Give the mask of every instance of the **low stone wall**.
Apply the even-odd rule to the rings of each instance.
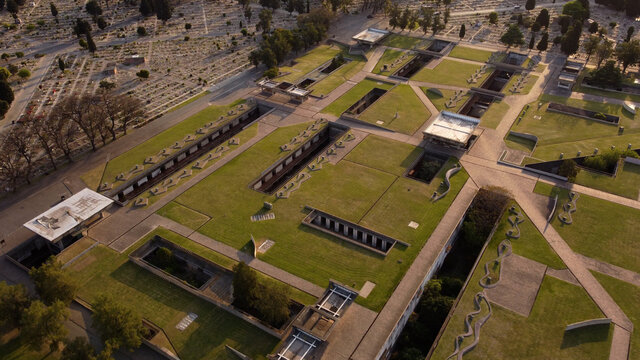
[[[583,109],[569,106],[567,105],[555,103],[551,102],[547,107],[547,111],[554,112],[571,116],[579,117],[599,122],[610,125],[618,125],[620,120],[618,116],[607,114],[603,114],[607,119],[599,119],[594,117],[598,112]]]
[[[624,162],[636,165],[640,165],[640,159],[633,158],[629,157],[625,157]]]
[[[607,325],[611,324],[612,320],[609,318],[600,318],[598,319],[592,319],[567,325],[567,326],[564,331],[569,331],[581,328],[592,326],[603,325]]]

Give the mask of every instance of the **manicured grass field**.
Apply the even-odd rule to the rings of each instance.
[[[592,272],[594,275],[613,299],[620,307],[625,314],[634,323],[634,329],[631,335],[631,341],[629,355],[628,359],[635,360],[640,359],[640,331],[637,330],[640,328],[640,308],[638,305],[640,302],[640,288],[631,284],[622,281],[596,272]]]
[[[455,92],[456,91],[452,90],[438,89],[442,92],[443,96],[440,96],[434,93],[423,87],[422,89],[433,104],[440,112],[444,110],[452,112],[457,112],[464,104],[467,101],[469,96],[466,94],[457,102],[455,106],[451,108],[447,108],[445,104],[448,100],[454,96]]]
[[[534,141],[510,134],[505,137],[505,143],[508,147],[513,149],[522,151],[529,152],[533,151],[535,145]]]
[[[631,199],[638,200],[638,198],[640,187],[640,166],[628,163],[624,163],[618,170],[616,177],[612,177],[584,170],[579,172],[576,178],[575,183],[614,194],[626,197]]]
[[[264,359],[266,355],[274,350],[278,340],[241,319],[212,304],[193,295],[129,261],[127,255],[136,248],[131,248],[124,254],[120,254],[100,244],[69,267],[72,275],[79,284],[79,296],[91,303],[100,294],[110,294],[116,296],[119,301],[133,306],[146,318],[164,329],[178,353],[179,357],[185,359],[236,359],[224,348],[227,344],[254,358]],[[199,316],[184,332],[176,329],[177,323],[191,311]],[[152,232],[136,245],[138,246],[157,232]]]
[[[502,91],[505,95],[527,95],[531,90],[537,81],[539,77],[538,75],[530,75],[527,80],[527,81],[521,91],[517,93],[513,93],[510,91],[512,87],[521,76],[522,75],[514,75],[505,86]]]
[[[399,176],[404,175],[408,168],[414,164],[423,151],[419,148],[402,142],[390,141],[386,138],[370,135],[348,154],[344,159],[358,164]]]
[[[486,63],[489,59],[492,54],[491,51],[482,50],[458,45],[454,47],[448,56],[458,58],[475,61]]]
[[[406,49],[411,49],[425,40],[421,38],[412,37],[395,34],[391,34],[383,41],[383,45],[391,47]]]
[[[81,177],[81,179],[89,189],[97,190],[100,185],[100,182],[103,176],[106,164],[101,164],[96,167],[83,174]]]
[[[583,155],[593,153],[594,148],[607,149],[612,145],[625,149],[628,143],[640,144],[640,115],[635,119],[619,105],[578,100],[555,96],[543,95],[540,100],[530,104],[530,108],[522,120],[516,120],[511,130],[536,135],[539,139],[538,145],[532,157],[544,160],[554,160],[559,158],[561,152],[567,157],[573,157],[581,150]],[[546,111],[549,101],[567,104],[573,106],[620,116],[620,125],[625,126],[624,135],[618,135],[618,127],[600,122],[562,114]],[[538,105],[541,101],[542,105],[538,110]]]
[[[380,310],[466,180],[468,176],[463,170],[452,178],[452,193],[437,203],[430,202],[431,193],[439,186],[445,169],[429,184],[403,178],[398,176],[403,166],[416,156],[419,149],[384,139],[365,139],[354,151],[353,159],[362,165],[345,159],[335,165],[325,162],[321,170],[312,172],[312,176],[286,199],[276,199],[274,195],[264,194],[250,189],[248,185],[267,167],[282,156],[279,146],[298,134],[307,124],[280,128],[180,196],[175,201],[213,218],[197,231],[239,249],[245,246],[252,236],[257,239],[272,239],[276,244],[259,258],[284,270],[322,286],[327,286],[331,278],[358,289],[368,280],[377,285],[367,299],[358,298],[358,302],[374,310]],[[361,247],[302,225],[301,221],[306,215],[305,206],[318,208],[353,222],[365,224],[373,229],[410,243],[411,247],[395,246],[385,258]],[[395,215],[395,220],[371,221],[372,217],[385,211],[391,206],[403,207],[408,191],[412,196],[412,206]],[[250,222],[250,216],[260,212],[265,201],[272,202],[276,220]],[[368,167],[372,160],[359,154],[373,148],[386,159],[373,167]],[[387,146],[391,149],[403,149],[401,154],[385,156]],[[408,227],[409,221],[417,221],[421,225],[415,230]],[[226,189],[218,193],[213,189]],[[363,145],[366,150],[358,150]]]
[[[391,49],[386,49],[384,53],[374,68],[372,72],[376,74],[387,75],[391,75],[403,66],[415,56],[404,51]],[[404,60],[403,60],[393,67],[390,67],[391,64],[398,59],[404,55],[405,56]],[[389,67],[385,72],[384,65],[388,65]]]
[[[335,45],[321,45],[310,51],[300,57],[295,59],[295,65],[291,66],[284,66],[279,68],[280,73],[291,73],[275,79],[278,81],[285,81],[294,83],[302,79],[302,77],[324,63],[330,60],[341,52],[341,48]]]
[[[506,102],[502,101],[496,101],[490,105],[487,111],[482,115],[480,125],[484,127],[495,129],[500,123],[503,119],[506,113],[510,107]]]
[[[640,273],[640,248],[638,244],[637,227],[640,220],[640,210],[628,207],[585,195],[580,193],[577,203],[577,211],[572,214],[573,221],[572,225],[564,225],[557,219],[558,210],[550,223],[575,252]],[[538,181],[534,191],[543,195],[554,196],[558,192],[558,209],[568,201],[568,191]]]
[[[409,85],[398,85],[384,95],[362,113],[358,118],[364,121],[392,130],[406,134],[411,135],[421,127],[429,118],[431,114],[414,91]],[[379,120],[383,124],[378,124]]]
[[[374,88],[378,88],[387,90],[394,86],[392,83],[383,82],[367,78],[363,80],[333,102],[321,111],[327,113],[337,116],[339,116],[356,102]]]
[[[518,359],[522,358],[549,359],[563,359],[606,358],[609,352],[612,328],[605,327],[565,333],[564,329],[568,324],[592,318],[603,317],[602,313],[583,288],[545,275],[530,315],[525,317],[492,303],[493,314],[480,330],[480,341],[476,348],[466,354],[464,358],[477,359]],[[480,278],[484,272],[483,265],[496,258],[498,244],[505,238],[506,217],[503,217],[500,226],[491,240],[472,276],[431,358],[441,360],[446,359],[454,350],[454,340],[457,335],[465,332],[464,319],[466,315],[474,310],[473,297],[481,288],[478,283]],[[555,268],[565,268],[564,264],[553,251],[542,236],[525,216],[525,223],[521,224],[522,237],[511,242],[515,253],[532,259]],[[466,338],[462,346],[468,345],[471,340]],[[486,306],[482,304],[483,311],[480,316],[486,314]]]
[[[207,216],[184,206],[174,202],[170,202],[159,210],[158,214],[165,217],[174,219],[181,224],[186,226],[194,230],[196,230],[205,223],[211,219]]]
[[[433,69],[423,68],[410,79],[412,80],[447,85],[463,87],[467,88],[474,86],[479,86],[490,73],[491,69],[488,69],[482,77],[478,79],[477,83],[470,84],[466,81],[482,66],[448,59],[445,59]]]
[[[56,259],[63,264],[71,260],[78,255],[83,251],[87,249],[94,244],[95,244],[95,240],[85,236],[74,243],[68,247],[62,252],[56,256]]]
[[[322,97],[327,95],[336,88],[362,70],[366,62],[362,57],[350,55],[348,56],[354,60],[345,64],[325,78],[316,83],[313,84],[309,89],[313,91],[313,95]]]
[[[101,182],[114,182],[117,175],[121,173],[127,173],[137,164],[142,165],[145,159],[148,157],[157,155],[162,149],[170,147],[177,141],[181,141],[186,135],[193,134],[200,128],[207,123],[213,121],[218,120],[219,116],[226,114],[229,109],[239,104],[244,103],[245,100],[242,99],[225,106],[211,106],[200,112],[188,118],[141,144],[133,148],[108,162],[105,169]]]

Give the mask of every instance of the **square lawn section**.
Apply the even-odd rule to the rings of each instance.
[[[378,88],[388,90],[394,86],[394,83],[385,82],[366,78],[322,110],[322,112],[328,113],[338,117],[345,111],[370,91],[375,88]]]
[[[326,163],[285,200],[249,189],[248,185],[266,168],[284,155],[278,147],[286,143],[309,124],[301,124],[295,126],[280,128],[180,196],[175,201],[213,218],[197,231],[239,249],[249,242],[251,235],[258,239],[272,239],[276,244],[259,258],[293,274],[325,287],[333,279],[359,289],[368,280],[377,285],[368,297],[357,301],[374,310],[380,310],[411,263],[469,176],[463,171],[452,178],[452,191],[443,199],[435,203],[430,202],[431,194],[439,185],[444,175],[444,170],[429,184],[402,178],[400,168],[417,156],[417,147],[393,141],[370,138],[383,143],[381,147],[369,145],[366,138],[354,151],[363,146],[371,150],[370,160],[362,160],[358,163],[343,159],[336,165]],[[386,257],[300,224],[306,214],[305,205],[320,209],[353,222],[361,224],[411,244],[408,248],[397,244]],[[261,211],[264,201],[272,202],[276,219],[251,223],[250,217]],[[402,209],[402,213],[394,214],[394,220],[377,218],[390,207]],[[408,227],[410,221],[417,221],[421,225],[415,230]],[[379,170],[380,165],[375,158],[385,158],[384,171]],[[390,153],[395,153],[394,158],[386,157]]]
[[[548,359],[602,359],[608,357],[612,332],[612,328],[605,327],[580,330],[565,334],[564,330],[567,324],[604,316],[583,288],[549,276],[545,276],[539,290],[531,312],[528,318],[492,303],[493,314],[480,330],[480,340],[477,346],[465,355],[464,359],[518,359],[525,358]],[[478,282],[484,273],[484,264],[496,258],[498,245],[505,237],[505,233],[510,227],[507,223],[508,213],[505,213],[494,236],[489,243],[470,279],[451,318],[443,332],[431,359],[445,360],[454,350],[454,341],[457,335],[467,332],[464,323],[465,316],[475,310],[473,299],[476,293],[482,290]],[[520,225],[521,237],[512,241],[514,253],[531,259],[557,269],[566,267],[525,215],[525,222]],[[481,317],[487,314],[486,304],[482,303]],[[462,347],[466,346],[472,342],[472,337],[464,340]]]
[[[589,196],[580,193],[576,203],[577,211],[572,213],[573,223],[567,226],[557,219],[562,206],[568,201],[568,190],[556,187],[542,182],[537,182],[534,192],[552,197],[558,194],[558,206],[551,223],[561,236],[574,251],[583,255],[636,272],[640,272],[640,250],[638,234],[638,224],[640,224],[640,210]]]
[[[411,78],[411,80],[431,83],[469,88],[469,87],[478,86],[488,77],[492,70],[488,69],[482,77],[475,83],[468,83],[467,80],[470,79],[473,74],[483,66],[447,59],[443,59],[435,68],[431,69],[424,67]]]
[[[295,59],[295,64],[292,66],[284,66],[279,68],[280,73],[291,73],[275,79],[278,81],[284,81],[294,83],[302,79],[302,77],[324,63],[330,60],[342,51],[341,47],[334,45],[321,45],[306,53],[305,55]]]
[[[195,134],[197,130],[207,123],[216,120],[222,115],[226,114],[228,110],[239,104],[244,103],[245,99],[240,99],[228,105],[220,106],[211,106],[184,120],[179,123],[111,160],[107,164],[101,182],[113,182],[118,174],[128,172],[137,164],[142,165],[147,157],[154,156],[158,154],[162,149],[172,146],[176,141],[181,141],[186,135]]]
[[[640,183],[640,165],[623,162],[619,166],[618,170],[615,177],[584,170],[580,171],[576,177],[575,183],[625,197],[635,200],[639,199]]]
[[[68,267],[73,277],[79,284],[78,296],[91,303],[101,294],[107,294],[117,297],[118,301],[132,306],[143,316],[162,328],[168,336],[182,359],[236,359],[224,346],[228,345],[254,358],[266,359],[265,355],[273,351],[279,340],[260,330],[249,323],[206,301],[199,298],[129,261],[127,255],[156,234],[158,234],[174,242],[176,235],[167,230],[159,229],[148,235],[124,253],[120,254],[102,245],[95,247]],[[175,327],[181,319],[192,312],[199,316],[186,330],[180,331]],[[218,254],[220,263],[231,260]]]
[[[458,58],[475,61],[486,63],[489,59],[492,53],[491,51],[482,50],[468,47],[460,46],[456,46],[447,56]]]
[[[640,327],[640,308],[638,305],[640,302],[640,287],[635,286],[626,282],[599,273],[591,272],[611,296],[616,303],[634,324],[634,330],[631,335],[631,342],[630,346],[629,359],[640,359],[640,331],[636,330]]]
[[[454,97],[456,91],[452,90],[444,89],[436,89],[442,93],[442,96],[433,91],[431,91],[426,87],[421,87],[421,88],[432,103],[440,112],[444,110],[452,112],[458,112],[459,110],[469,98],[469,94],[464,94],[460,100],[456,102],[456,103],[453,107],[449,108],[446,105],[448,100]]]
[[[360,56],[349,54],[345,54],[345,58],[347,57],[352,60],[344,64],[329,75],[316,83],[315,83],[309,88],[314,96],[323,97],[327,95],[332,91],[362,70],[366,62],[364,58]]]
[[[400,68],[414,57],[414,55],[408,53],[400,50],[386,49],[378,62],[373,70],[373,73],[378,74],[386,75],[390,75]],[[384,65],[390,65],[399,58],[404,55],[406,55],[406,58],[395,66],[383,72]]]
[[[531,103],[529,109],[521,120],[516,120],[511,129],[513,131],[535,135],[539,139],[538,144],[532,156],[541,160],[555,160],[560,158],[560,153],[564,153],[566,157],[576,157],[579,150],[584,155],[593,154],[594,148],[607,149],[612,145],[626,150],[628,143],[640,145],[640,116],[634,116],[624,110],[621,105],[587,101],[544,94],[538,101]],[[618,126],[606,124],[601,122],[553,112],[546,111],[549,102],[555,102],[572,106],[619,116],[620,120],[620,125],[625,127],[624,133],[619,135]],[[538,109],[540,102],[542,106]]]
[[[370,106],[358,117],[359,119],[375,125],[406,134],[411,135],[417,131],[429,118],[431,114],[414,91],[409,85],[398,85],[389,91]],[[378,125],[378,121],[384,122]]]
[[[383,45],[390,47],[400,48],[405,49],[411,49],[425,40],[425,39],[414,37],[406,36],[395,34],[391,34],[383,40]]]

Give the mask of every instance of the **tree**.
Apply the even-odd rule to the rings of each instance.
[[[257,296],[256,291],[258,280],[255,271],[249,267],[246,263],[240,261],[234,268],[234,274],[232,283],[233,289],[233,303],[240,308],[251,308]]]
[[[443,20],[445,24],[449,24],[448,23],[450,16],[450,9],[448,8],[446,8],[444,13],[444,17]]]
[[[31,76],[31,72],[28,69],[24,68],[22,69],[20,69],[17,74],[21,79],[26,79],[30,77]]]
[[[295,0],[287,0],[286,8],[287,9],[285,10],[289,12],[290,16],[295,9]]]
[[[6,68],[4,67],[0,67],[0,81],[6,81],[11,75],[10,71]]]
[[[19,179],[23,178],[24,169],[23,164],[20,157],[13,153],[8,151],[0,151],[0,181],[7,184],[14,191]],[[7,136],[7,134],[3,134],[5,135],[0,135],[0,143],[4,143]]]
[[[635,29],[633,26],[630,26],[627,30],[627,35],[625,41],[625,42],[629,42],[631,39],[634,33]]]
[[[164,23],[171,18],[173,9],[172,8],[169,2],[169,0],[154,0],[154,4],[153,7],[155,11],[156,15],[158,19],[163,21]]]
[[[259,14],[259,20],[257,24],[256,25],[256,30],[262,30],[264,34],[270,31],[272,18],[272,11],[267,9],[262,9],[260,13]]]
[[[563,15],[558,17],[558,21],[561,28],[561,33],[564,34],[568,31],[569,27],[572,23],[572,19],[571,17],[566,15]]]
[[[547,50],[548,46],[548,41],[549,35],[547,32],[543,32],[541,40],[538,43],[536,47],[540,52],[545,51]]]
[[[142,339],[147,333],[147,329],[143,324],[140,314],[128,307],[116,302],[112,298],[102,295],[95,302],[93,308],[94,311],[92,317],[94,326],[100,333],[103,341],[110,344],[115,348],[135,349],[141,345]]]
[[[252,11],[250,7],[247,7],[244,11],[244,17],[247,18],[248,21],[250,21],[252,16]]]
[[[545,8],[543,8],[540,12],[536,18],[535,23],[537,23],[546,28],[548,28],[550,22],[550,18],[549,11]]]
[[[86,35],[86,39],[88,47],[88,49],[91,53],[95,53],[95,52],[97,49],[97,47],[92,37],[91,32],[88,32]]]
[[[596,56],[597,68],[601,68],[600,67],[603,61],[608,59],[612,56],[613,52],[613,43],[607,39],[605,38],[600,44],[597,49],[595,54]]]
[[[12,329],[20,326],[20,320],[24,310],[28,308],[31,301],[25,288],[22,284],[14,285],[9,285],[4,281],[0,281],[0,329]]]
[[[18,13],[19,9],[19,7],[15,0],[7,0],[6,7],[8,12],[15,15],[16,14]]]
[[[233,287],[233,305],[248,312],[277,327],[281,326],[288,319],[289,315],[288,307],[289,299],[288,288],[282,286],[278,286],[273,283],[263,283],[259,281],[255,271],[243,262],[239,262],[234,268],[234,275],[232,283]]]
[[[582,2],[578,0],[574,0],[566,3],[563,7],[562,14],[570,16],[575,20],[579,20],[581,23],[589,17],[589,9],[584,7]]]
[[[32,172],[35,159],[38,154],[39,150],[34,144],[35,141],[33,132],[29,124],[25,124],[16,127],[9,132],[4,141],[5,146],[5,150],[16,155],[24,160],[22,168],[22,175],[27,183],[30,184],[30,177]]]
[[[141,14],[145,17],[147,17],[153,14],[154,13],[153,4],[152,0],[141,0],[140,3],[139,10]]]
[[[534,0],[527,0],[525,5],[525,9],[529,11],[534,9],[536,5],[536,1]]]
[[[21,336],[33,350],[41,350],[42,346],[48,343],[51,351],[57,350],[60,344],[64,339],[67,333],[67,330],[64,325],[64,321],[68,318],[69,313],[66,305],[60,301],[55,301],[49,306],[38,300],[31,302],[29,307],[25,310],[21,320]]]
[[[466,24],[462,24],[460,28],[459,34],[459,38],[462,39],[464,38],[466,30],[465,25]]]
[[[534,48],[535,44],[535,33],[532,32],[531,35],[530,41],[528,47],[531,51]]]
[[[588,31],[592,34],[596,34],[594,33],[598,32],[599,27],[598,23],[594,21],[589,26]]]
[[[496,12],[491,12],[489,15],[489,20],[490,24],[497,24],[498,22],[498,13]]]
[[[3,100],[10,104],[13,102],[14,98],[14,94],[12,89],[6,80],[2,80],[1,82],[0,80],[0,100]]]
[[[421,13],[422,17],[420,21],[419,20],[419,24],[424,33],[426,34],[427,32],[431,27],[434,11],[430,8],[422,7],[421,9]]]
[[[193,26],[189,23],[185,23],[185,30],[189,31],[192,27]]]
[[[81,35],[85,35],[91,32],[91,25],[86,21],[80,18],[77,18],[76,23],[73,29],[74,35],[75,33],[77,37],[81,37]]]
[[[120,95],[117,100],[117,103],[120,110],[120,117],[119,119],[124,135],[126,135],[128,126],[144,118],[146,114],[142,101],[138,99],[131,96],[124,95]]]
[[[52,138],[48,128],[47,123],[49,121],[47,117],[40,115],[41,116],[36,116],[26,115],[29,117],[25,121],[31,128],[35,139],[42,150],[44,150],[53,168],[57,169],[55,153],[55,143]]]
[[[616,89],[622,84],[623,78],[622,72],[620,70],[616,65],[614,61],[607,61],[605,65],[591,72],[590,77],[587,79],[588,83],[594,85],[605,88],[611,88]]]
[[[144,69],[142,69],[136,73],[136,77],[137,76],[142,79],[146,79],[149,78],[150,74],[148,70]]]
[[[90,0],[85,4],[85,8],[88,14],[92,15],[92,16],[95,20],[98,16],[102,15],[103,10],[102,9],[96,0]]]
[[[559,170],[558,171],[558,175],[562,176],[567,177],[569,182],[575,182],[576,177],[580,170],[577,165],[575,161],[572,159],[565,159],[560,166]]]
[[[74,160],[71,156],[73,142],[75,141],[79,132],[79,129],[76,123],[71,121],[70,120],[66,113],[64,102],[59,102],[52,110],[47,121],[43,122],[43,126],[49,137],[54,143],[56,149],[61,150],[70,163]]]
[[[398,25],[401,29],[402,30],[406,29],[407,26],[409,21],[409,18],[411,14],[411,13],[407,6],[402,13],[402,14],[399,19]]]
[[[401,12],[397,3],[393,3],[393,4],[390,9],[389,14],[389,25],[394,29],[398,26],[399,26],[400,22]]]
[[[601,39],[599,36],[591,35],[583,44],[583,46],[584,50],[587,55],[586,63],[588,63],[591,56],[593,54],[597,51],[599,44],[600,46]]]
[[[64,72],[64,71],[66,67],[66,65],[64,61],[60,56],[58,59],[58,66],[60,70]]]
[[[99,29],[104,30],[107,26],[108,25],[105,19],[101,16],[97,18],[97,24]]]
[[[56,20],[57,22],[57,18],[58,12],[57,8],[53,2],[51,2],[50,5],[50,10],[52,15]]]
[[[520,45],[524,44],[524,37],[522,33],[517,25],[510,25],[507,31],[504,33],[500,39],[500,41],[509,47],[516,45]]]
[[[68,305],[73,299],[78,288],[71,278],[67,270],[63,268],[61,263],[56,260],[55,257],[51,257],[38,268],[33,268],[29,271],[29,275],[34,283],[37,292],[42,301],[46,304],[50,305],[58,301]]]
[[[535,22],[534,22],[531,27],[531,31],[534,33],[538,32],[539,31],[540,31],[542,26],[539,23]]]
[[[561,50],[564,54],[569,55],[575,54],[579,50],[580,46],[580,38],[582,31],[582,24],[579,20],[575,20],[573,25],[569,27],[568,31],[563,37],[561,44]]]
[[[640,40],[631,40],[633,41],[625,42],[619,44],[615,51],[615,55],[618,60],[622,65],[622,70],[624,74],[629,66],[632,66],[640,61]]]
[[[82,337],[76,337],[72,340],[65,341],[65,346],[61,354],[61,360],[96,360],[95,351],[92,345],[88,342],[86,338]]]
[[[243,8],[244,9],[245,9],[250,6],[251,0],[238,0],[238,2]]]
[[[146,36],[147,34],[146,29],[142,26],[138,26],[137,30],[137,34],[140,36]]]

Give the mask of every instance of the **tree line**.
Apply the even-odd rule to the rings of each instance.
[[[13,190],[22,182],[29,183],[38,165],[45,166],[38,161],[48,159],[49,165],[55,170],[62,158],[72,162],[74,153],[79,147],[78,138],[84,136],[94,152],[100,143],[105,144],[116,139],[118,133],[121,132],[126,135],[127,128],[145,116],[142,102],[130,96],[115,94],[107,90],[102,90],[97,95],[70,96],[55,105],[48,115],[25,115],[22,120],[0,138],[3,149],[0,153],[0,183]]]
[[[77,337],[71,340],[67,339],[68,332],[63,323],[69,318],[68,306],[75,298],[78,287],[70,275],[55,258],[51,258],[38,268],[32,268],[29,273],[38,297],[31,297],[23,285],[8,285],[5,281],[0,282],[0,330],[7,331],[18,329],[20,340],[34,351],[40,351],[47,346],[51,352],[56,352],[64,345],[60,358],[64,360],[84,359],[89,360],[110,360],[114,350],[121,348],[134,349],[140,346],[143,338],[148,332],[139,314],[108,296],[99,296],[93,304],[92,324],[98,331],[105,346],[101,352],[97,353],[84,337]]]
[[[618,11],[625,11],[626,15],[634,18],[640,16],[640,2],[636,0],[595,0],[596,4],[601,4]]]

